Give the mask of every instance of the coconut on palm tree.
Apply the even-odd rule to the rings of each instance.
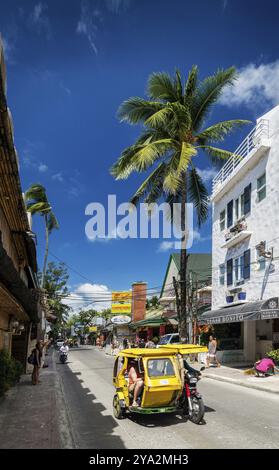
[[[37,214],[41,215],[44,219],[45,227],[45,238],[46,242],[42,274],[41,283],[41,287],[44,288],[44,281],[46,272],[48,255],[49,247],[49,236],[53,229],[58,229],[59,225],[55,215],[49,202],[46,193],[46,189],[40,184],[32,184],[26,192],[25,197],[27,211],[31,213],[32,215]]]
[[[230,132],[249,122],[242,120],[227,120],[205,127],[205,121],[226,86],[231,86],[236,78],[236,71],[234,67],[219,71],[199,82],[197,66],[193,66],[190,71],[186,80],[182,79],[178,70],[173,77],[166,73],[154,73],[150,76],[147,87],[149,98],[133,97],[123,102],[119,109],[118,113],[120,120],[133,124],[141,124],[143,128],[141,134],[134,144],[125,149],[111,170],[113,176],[117,179],[127,179],[132,172],[142,172],[152,170],[131,199],[132,203],[137,204],[140,200],[150,204],[162,199],[172,204],[177,202],[181,203],[181,234],[180,291],[181,292],[179,321],[181,337],[187,338],[187,292],[186,283],[187,261],[187,225],[185,219],[187,202],[193,203],[196,212],[199,225],[206,220],[208,213],[208,193],[205,185],[197,170],[197,165],[206,153],[214,164],[219,160],[224,160],[231,156],[231,152],[215,146],[216,142],[223,141]]]

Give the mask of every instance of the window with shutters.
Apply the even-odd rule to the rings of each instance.
[[[219,285],[224,285],[225,283],[225,264],[220,264],[219,267]]]
[[[227,228],[231,227],[233,224],[233,200],[231,200],[227,205]]]
[[[233,285],[237,286],[243,284],[245,280],[250,279],[250,249],[245,251],[242,255],[238,256],[227,261],[227,286]],[[219,268],[220,270],[221,264]]]
[[[220,214],[220,220],[219,218],[220,227],[220,231],[223,231],[225,228],[225,218],[226,212],[224,209]]]
[[[233,262],[234,266],[234,273],[233,271],[234,279],[234,284],[237,285],[238,285],[244,282],[244,254],[240,256],[235,258],[234,258]]]
[[[229,259],[228,261],[227,259],[227,286],[232,285],[233,283],[233,259]]]
[[[262,174],[257,180],[257,202],[261,202],[266,196],[266,173]]]
[[[251,184],[249,184],[244,190],[244,215],[247,215],[251,210]]]

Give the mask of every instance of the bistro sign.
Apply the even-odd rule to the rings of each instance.
[[[200,318],[199,321],[200,324],[220,324],[238,322],[242,322],[248,320],[267,320],[277,318],[279,318],[279,300],[276,296],[275,298],[271,298],[265,301],[248,302],[244,305],[236,305],[232,307],[223,308],[223,309],[205,312]]]

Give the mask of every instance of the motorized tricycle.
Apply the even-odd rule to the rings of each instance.
[[[200,399],[198,395],[195,399],[191,392],[189,398],[190,385],[187,381],[187,369],[185,369],[185,356],[191,354],[195,354],[209,351],[204,346],[181,344],[163,346],[157,349],[149,349],[133,348],[120,351],[115,361],[113,373],[113,380],[116,390],[113,400],[113,408],[114,416],[118,419],[122,419],[126,417],[128,413],[150,414],[165,413],[171,413],[183,410],[190,420],[194,422],[198,422],[203,418],[204,406],[197,412],[196,402]],[[137,372],[137,376],[141,378],[143,385],[136,407],[131,385],[131,380],[129,372],[132,366]]]

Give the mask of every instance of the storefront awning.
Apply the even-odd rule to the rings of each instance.
[[[276,318],[279,318],[279,297],[275,297],[267,300],[263,300],[254,302],[248,302],[243,304],[235,305],[230,307],[226,307],[216,310],[207,311],[202,314],[197,322],[201,325],[208,324],[219,324],[236,322],[240,322],[248,320],[264,320]]]

